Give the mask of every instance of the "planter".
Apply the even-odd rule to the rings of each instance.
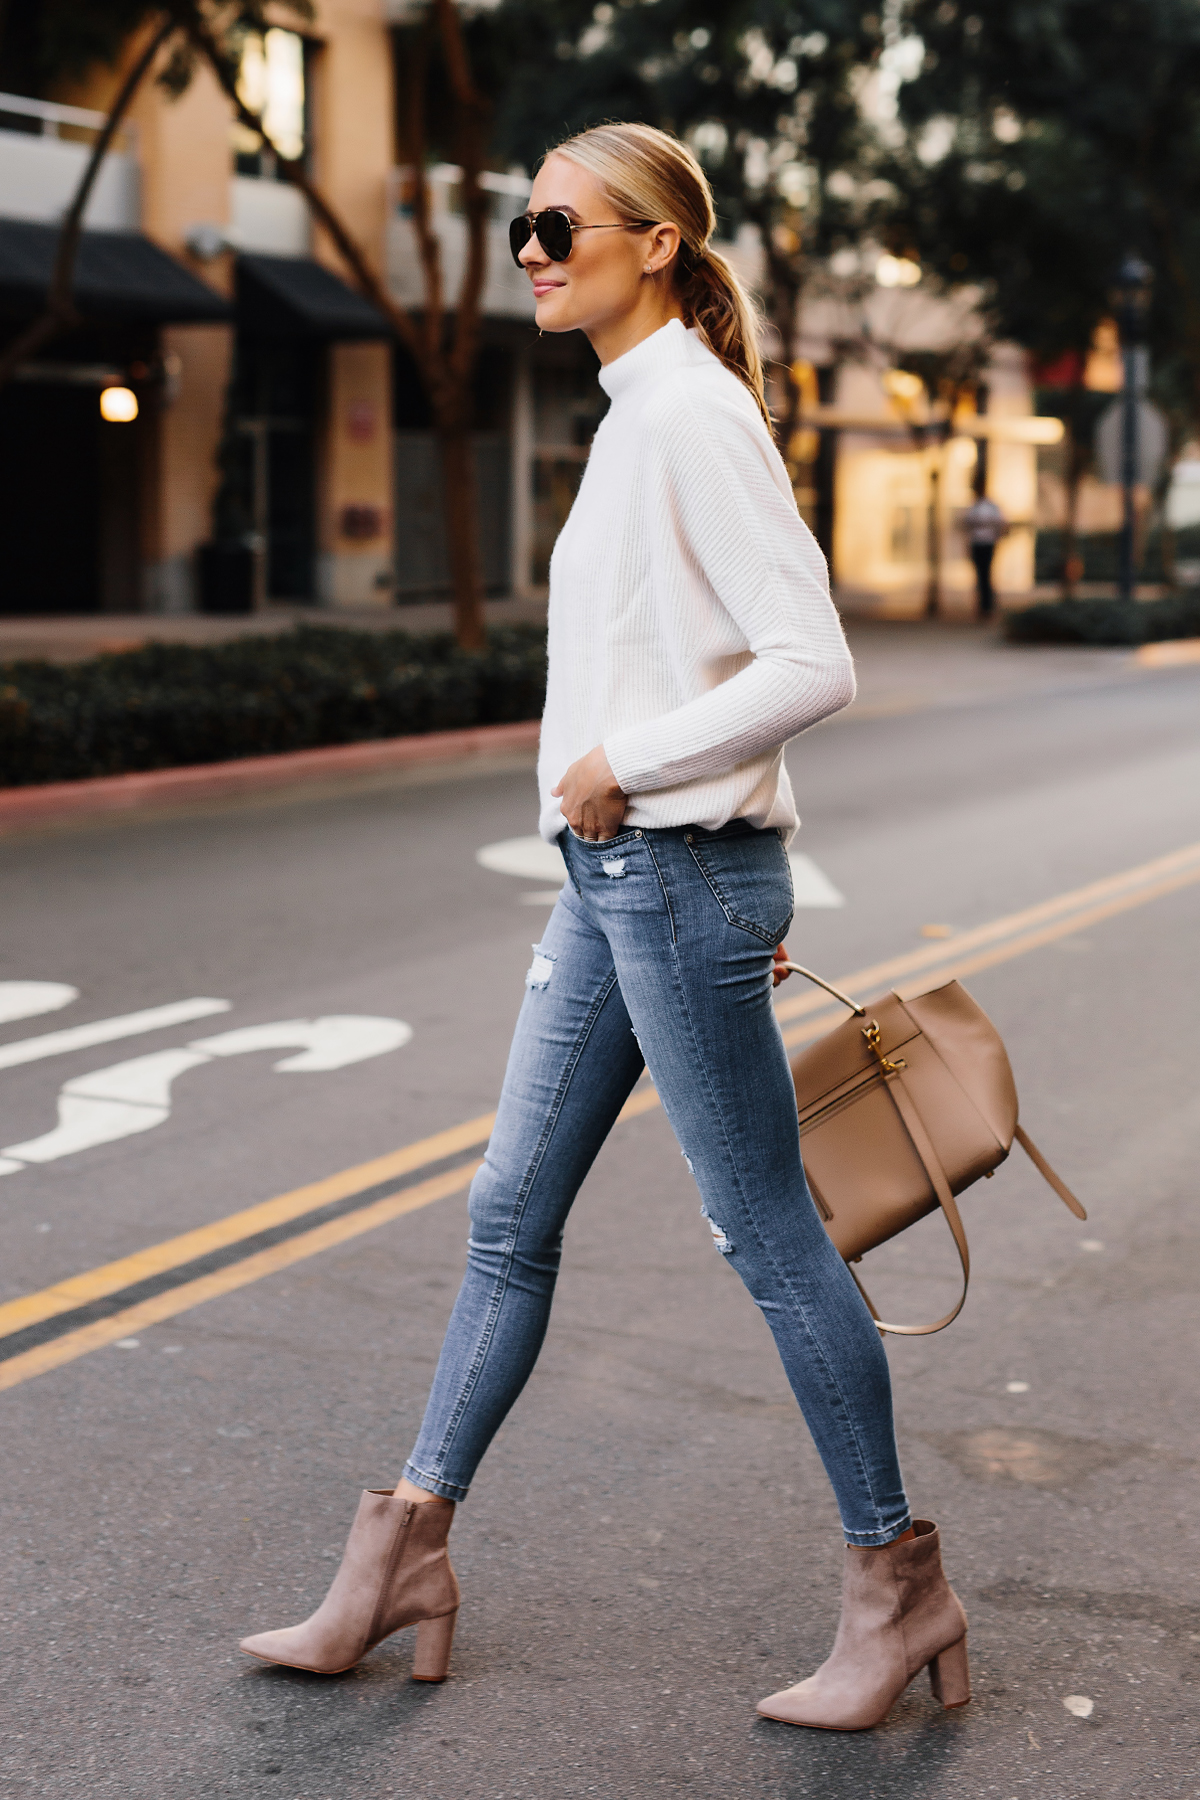
[[[245,544],[216,542],[199,545],[197,549],[197,565],[200,608],[203,613],[231,615],[253,613],[255,597],[255,551]]]

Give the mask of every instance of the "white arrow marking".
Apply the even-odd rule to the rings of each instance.
[[[412,1038],[412,1029],[404,1021],[373,1016],[337,1015],[308,1020],[293,1020],[237,1029],[180,1049],[157,1051],[68,1081],[59,1092],[57,1127],[39,1137],[6,1147],[0,1157],[0,1175],[14,1172],[29,1164],[40,1164],[151,1129],[170,1117],[172,1082],[188,1070],[217,1058],[269,1049],[302,1046],[301,1051],[274,1064],[277,1072],[314,1072],[341,1068],[403,1046]]]
[[[788,856],[791,867],[795,902],[796,908],[839,908],[845,905],[845,899],[815,862],[805,854],[793,853]]]
[[[555,845],[546,843],[539,835],[500,841],[476,851],[476,862],[492,871],[539,881],[556,881],[561,885],[566,879],[566,869],[561,853]]]
[[[79,997],[79,989],[56,981],[0,981],[0,1025],[58,1010]]]
[[[193,998],[21,1040],[0,1047],[0,1069],[16,1066],[177,1024],[184,1023],[230,1010],[231,1002],[222,999]]]
[[[389,1018],[351,1015],[334,1015],[311,1020],[293,1020],[242,1028],[195,1042],[190,1048],[216,1056],[231,1056],[259,1050],[304,1045],[304,1051],[272,1065],[277,1072],[311,1072],[337,1069],[399,1048],[411,1041],[412,1029],[405,1022]]]

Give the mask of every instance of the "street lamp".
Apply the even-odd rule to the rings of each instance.
[[[1123,513],[1119,563],[1119,597],[1126,602],[1134,598],[1135,505],[1134,490],[1139,471],[1138,414],[1142,371],[1145,359],[1142,350],[1149,315],[1153,278],[1152,268],[1134,254],[1129,254],[1120,266],[1112,296],[1114,312],[1119,331],[1123,366],[1121,462]]]

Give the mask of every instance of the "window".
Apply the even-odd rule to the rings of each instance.
[[[246,37],[240,63],[238,94],[248,109],[262,117],[267,134],[283,156],[292,159],[302,156],[308,141],[305,41],[298,33],[271,27],[263,35],[251,34]],[[238,123],[233,124],[233,149],[237,174],[270,178],[275,174],[270,153],[264,150],[256,134]]]

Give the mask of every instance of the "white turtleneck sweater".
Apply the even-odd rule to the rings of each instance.
[[[596,434],[577,497],[555,546],[550,567],[548,684],[538,763],[541,835],[551,842],[565,826],[553,789],[571,763],[602,743],[617,781],[629,798],[623,828],[698,825],[714,829],[739,816],[759,828],[778,826],[789,840],[799,822],[782,754],[785,741],[849,703],[855,691],[851,658],[830,596],[825,559],[797,512],[786,470],[750,393],[693,332],[674,320],[600,371],[599,381],[613,402]]]

